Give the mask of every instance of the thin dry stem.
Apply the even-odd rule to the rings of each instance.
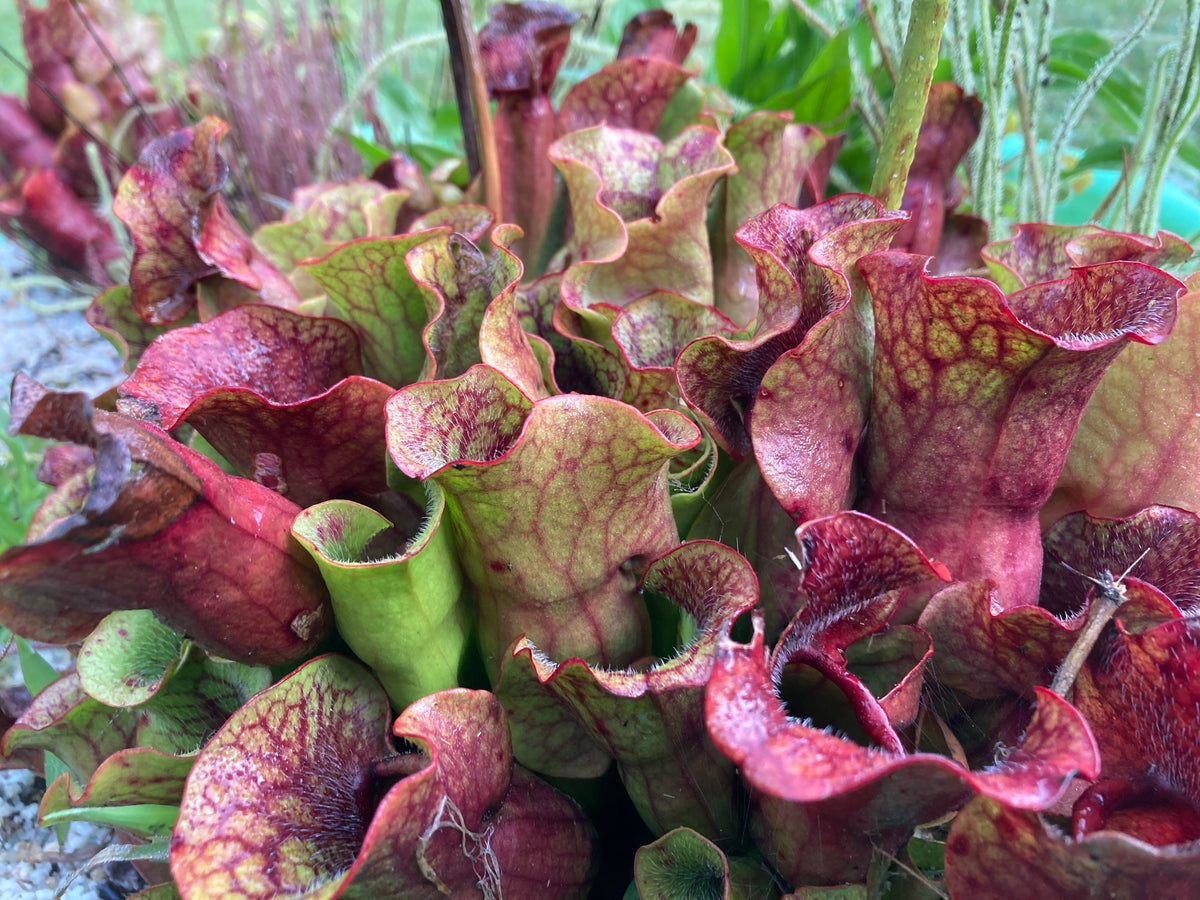
[[[347,142],[338,139],[333,145],[328,172],[319,172],[317,163],[321,145],[311,138],[323,134],[343,103],[343,87],[330,20],[323,16],[312,19],[307,4],[297,5],[294,26],[287,22],[282,6],[273,3],[267,34],[256,34],[240,0],[223,3],[221,12],[223,20],[233,13],[224,48],[203,60],[202,75],[209,93],[217,99],[215,112],[230,124],[229,148],[238,161],[230,167],[253,225],[276,219],[296,188],[316,181],[322,176],[341,180],[359,175],[359,160]]]
[[[1098,579],[1079,572],[1064,562],[1060,563],[1066,568],[1093,582],[1097,586],[1086,623],[1053,680],[1050,689],[1064,699],[1072,688],[1084,663],[1090,655],[1100,636],[1126,598],[1126,588],[1122,582],[1150,551],[1148,546],[1139,557],[1115,580],[1109,572],[1104,572]]]

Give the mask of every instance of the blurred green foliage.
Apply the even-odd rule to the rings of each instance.
[[[30,519],[40,502],[49,492],[49,488],[36,480],[36,471],[46,441],[8,434],[9,413],[6,399],[0,405],[0,551],[23,542]]]

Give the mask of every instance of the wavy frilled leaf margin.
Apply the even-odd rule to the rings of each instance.
[[[1188,292],[1179,298],[1179,314],[1170,337],[1156,346],[1130,346],[1108,370],[1086,407],[1055,489],[1041,512],[1043,528],[1067,513],[1086,509],[1095,515],[1126,516],[1155,503],[1194,509],[1200,508],[1200,391],[1195,376],[1200,360],[1200,272],[1185,280]]]
[[[497,693],[512,718],[516,757],[533,769],[571,778],[593,773],[563,770],[563,760],[579,754],[547,752],[547,736],[564,734],[568,729],[548,711],[553,710],[578,721],[589,738],[617,762],[621,778],[637,810],[656,836],[678,827],[692,827],[716,840],[732,843],[741,835],[740,805],[733,766],[709,741],[704,724],[704,693],[713,665],[713,649],[735,619],[757,602],[757,580],[747,562],[731,548],[714,542],[696,541],[682,545],[649,565],[643,583],[643,592],[671,603],[671,615],[661,615],[659,644],[680,649],[646,669],[598,669],[579,658],[557,663],[545,657],[529,638],[519,639],[504,664]],[[560,705],[540,702],[539,693],[553,695]]]
[[[644,412],[677,407],[682,403],[674,364],[679,353],[692,341],[707,335],[722,333],[732,335],[736,329],[732,322],[713,307],[700,304],[669,291],[653,291],[630,302],[622,308],[604,306],[583,312],[560,303],[554,311],[553,320],[556,330],[573,342],[573,348],[591,369],[590,373],[599,387],[614,384],[614,390],[608,394]]]
[[[377,181],[359,179],[343,183],[314,185],[297,191],[281,221],[263,225],[253,235],[254,247],[282,272],[289,273],[299,296],[310,297],[312,286],[301,270],[296,272],[298,263],[306,258],[322,256],[339,246],[358,238],[394,235],[399,210],[412,194],[411,189],[389,190]]]
[[[559,111],[559,133],[565,135],[606,123],[613,128],[634,130],[649,134],[657,133],[670,99],[692,76],[676,62],[661,58],[629,57],[614,61],[574,86],[564,98]]]
[[[1157,267],[1179,265],[1189,259],[1193,250],[1185,241],[1168,232],[1160,232],[1154,237],[1110,231],[1093,225],[1073,225],[1017,224],[1011,237],[992,242],[982,249],[981,255],[991,278],[1006,294],[1037,283],[1059,280],[1068,276],[1071,268],[1124,260]]]
[[[506,248],[518,233],[510,227],[499,226],[487,238],[479,237],[473,240],[458,230],[436,236],[409,251],[408,264],[414,280],[425,294],[431,320],[422,337],[430,361],[423,373],[424,378],[454,378],[481,361],[480,331],[488,308],[497,298],[508,296],[514,292],[523,272],[522,262]]]
[[[83,690],[77,673],[71,673],[58,679],[42,690],[0,740],[0,752],[7,756],[22,750],[48,750],[60,759],[77,782],[85,784],[102,763],[114,754],[128,747],[134,741],[137,727],[137,714],[130,710],[110,708],[93,699]]]
[[[1043,543],[1047,556],[1047,565],[1043,577],[1041,605],[1058,612],[1074,609],[1090,587],[1078,573],[1100,578],[1105,571],[1115,577],[1125,574],[1156,587],[1185,613],[1195,613],[1200,605],[1200,516],[1191,511],[1165,506],[1151,506],[1125,518],[1110,518],[1078,513],[1062,518],[1044,534]],[[1074,572],[1055,562],[1068,564]]]
[[[919,631],[903,624],[888,627],[910,589],[927,582],[949,580],[944,566],[924,555],[905,535],[861,513],[850,511],[807,522],[794,532],[800,553],[791,555],[800,567],[793,570],[788,590],[772,604],[764,604],[764,618],[772,639],[782,630],[774,649],[778,664],[772,675],[778,679],[784,665],[802,664],[817,671],[841,690],[872,741],[886,748],[899,749],[899,740],[892,729],[913,720],[897,721],[892,711],[915,705],[879,695],[880,703],[866,684],[865,665],[856,666],[854,676],[848,670],[845,652],[864,638],[881,639]],[[923,666],[929,655],[927,641],[916,640],[915,647],[924,644],[897,684],[887,686],[911,693],[914,685],[919,688]]]
[[[905,536],[859,513],[846,513],[805,524],[797,532],[806,569],[801,584],[809,596],[768,658],[764,649],[762,616],[756,613],[750,645],[723,639],[708,687],[706,717],[712,741],[736,764],[751,793],[750,832],[766,857],[793,885],[862,881],[876,847],[892,853],[917,825],[957,808],[972,792],[996,795],[1021,808],[1043,809],[1058,799],[1074,772],[1094,773],[1100,764],[1095,742],[1078,712],[1056,696],[1041,690],[1023,743],[989,769],[973,773],[947,757],[908,751],[896,728],[915,717],[914,689],[919,691],[920,673],[929,651],[912,666],[917,678],[901,677],[899,689],[881,699],[845,666],[848,647],[884,629],[901,600],[902,588],[920,583],[938,571]],[[793,693],[787,684],[805,669],[816,671],[842,694],[852,711],[851,724],[869,747],[796,716],[790,704],[808,702],[812,697]]]
[[[142,354],[154,339],[174,326],[195,324],[198,319],[194,309],[175,322],[159,325],[147,323],[139,316],[130,301],[130,290],[128,285],[118,285],[99,294],[92,300],[85,313],[87,323],[105,337],[121,356],[125,373],[132,373]]]
[[[1073,841],[1029,812],[1013,809],[1000,798],[977,798],[956,817],[946,844],[946,881],[953,895],[991,900],[1018,895],[1036,900],[1084,900],[1102,884],[1106,895],[1124,900],[1154,896],[1187,896],[1200,881],[1200,792],[1193,755],[1197,742],[1196,698],[1200,693],[1200,640],[1193,622],[1177,619],[1137,632],[1117,626],[1079,674],[1075,697],[1080,710],[1095,730],[1104,762],[1099,778],[1073,805]]]
[[[1196,305],[1200,281],[1199,273],[1186,281],[1188,293],[1179,298],[1178,315],[1170,338],[1154,346],[1130,346],[1106,372],[1085,410],[1054,492],[1042,509],[1041,520],[1045,528],[1067,513],[1086,509],[1097,515],[1126,516],[1154,503],[1194,508],[1200,504],[1191,474],[1200,464],[1194,458],[1200,399],[1196,395],[1194,374],[1200,314]],[[1008,292],[1029,284],[1067,277],[1069,268],[1122,260],[1157,266],[1177,265],[1188,261],[1193,248],[1167,231],[1151,237],[1109,231],[1092,226],[1057,226],[1027,224],[1018,226],[1013,237],[987,245],[982,254],[993,280]]]
[[[365,374],[395,387],[421,380],[427,366],[427,351],[421,336],[431,317],[424,292],[415,282],[407,264],[409,252],[427,240],[449,231],[431,229],[393,237],[364,239],[347,243],[316,260],[308,260],[302,268],[325,290],[328,302],[340,317],[354,328],[361,345]]]
[[[152,608],[163,621],[223,656],[267,665],[303,657],[323,638],[331,623],[327,592],[315,568],[292,538],[289,527],[299,508],[263,485],[226,475],[208,458],[174,441],[157,429],[116,414],[94,409],[85,394],[51,392],[19,374],[13,385],[13,424],[22,433],[68,441],[88,449],[87,463],[61,473],[62,479],[38,513],[27,543],[0,554],[0,614],[13,630],[41,640],[68,642],[83,639],[109,611]]]
[[[995,582],[989,579],[974,579],[952,584],[932,596],[917,622],[932,636],[937,652],[937,680],[942,685],[977,699],[995,699],[1008,693],[1031,698],[1034,686],[1048,686],[1058,666],[1069,651],[1086,620],[1086,610],[1074,611],[1065,621],[1049,610],[1032,605],[1003,609]]]
[[[645,416],[619,401],[571,393],[534,401],[498,371],[480,364],[455,380],[416,384],[398,391],[387,403],[388,448],[399,469],[414,479],[432,478],[444,490],[464,573],[475,589],[478,628],[485,665],[493,677],[510,643],[525,634],[552,658],[580,657],[604,666],[627,666],[649,650],[649,623],[636,587],[644,565],[679,543],[669,499],[668,466],[671,459],[700,442],[699,430],[681,414],[663,409]]]
[[[1137,263],[1117,262],[1074,269],[1062,280],[1033,284],[1005,297],[995,285],[977,278],[929,278],[924,257],[886,251],[858,261],[871,294],[876,324],[873,400],[867,436],[865,509],[904,531],[960,578],[993,577],[1005,607],[1032,604],[1036,599],[1042,563],[1038,513],[1057,480],[1080,416],[1100,377],[1129,340],[1157,344],[1169,334],[1183,285],[1162,271]]]
[[[713,250],[717,307],[741,327],[745,327],[757,317],[759,304],[755,260],[737,248],[735,242],[741,224],[778,204],[802,208],[802,192],[817,200],[823,195],[825,178],[819,161],[827,148],[838,146],[839,141],[825,136],[812,126],[792,122],[788,113],[755,112],[732,124],[725,133],[725,145],[737,164],[737,170],[726,177],[723,184],[723,240],[714,243]]]
[[[1048,685],[1089,617],[1094,591],[1087,578],[1123,577],[1127,600],[1120,618],[1128,618],[1135,606],[1127,602],[1134,599],[1162,618],[1195,611],[1200,599],[1200,586],[1196,574],[1196,559],[1200,549],[1200,521],[1194,513],[1169,507],[1152,507],[1124,519],[1099,518],[1080,513],[1064,517],[1043,536],[1044,566],[1038,605],[1002,608],[994,581],[981,579],[955,583],[933,595],[918,621],[932,636],[938,649],[937,680],[965,696],[978,699],[995,699],[1007,693],[1029,697],[1035,685]]]
[[[917,825],[957,808],[973,791],[1020,808],[1045,808],[1058,799],[1077,770],[1093,776],[1099,765],[1098,751],[1084,721],[1071,706],[1047,691],[1038,690],[1038,707],[1026,732],[1025,742],[991,769],[973,773],[946,757],[929,754],[907,754],[863,747],[787,716],[772,684],[758,619],[752,643],[746,645],[727,640],[719,647],[706,705],[709,730],[714,742],[735,762],[754,795],[750,830],[771,863],[792,883],[821,884],[863,880],[876,846],[895,849]]]
[[[868,321],[852,305],[848,272],[860,255],[886,246],[903,222],[903,214],[888,214],[877,201],[862,195],[841,195],[805,210],[778,205],[743,224],[735,235],[755,264],[759,301],[753,336],[739,341],[719,334],[700,338],[684,349],[676,362],[681,395],[723,447],[739,459],[751,451],[749,419],[759,396],[762,379],[774,362],[803,343],[810,329],[828,318],[819,332],[829,344],[819,352],[823,363],[831,365],[841,383],[833,408],[823,417],[854,433],[848,453],[852,456],[862,426],[855,427],[854,418],[863,418],[864,391],[860,372],[869,355]],[[790,411],[800,428],[823,421],[806,409]],[[849,412],[837,405],[849,402],[841,397],[853,398]],[[785,449],[793,452],[802,439],[791,441]],[[781,463],[788,456],[782,446],[777,453]],[[808,384],[794,388],[805,398]]]
[[[583,898],[593,871],[593,834],[575,804],[512,763],[503,709],[490,693],[458,690],[435,693],[410,706],[389,730],[390,712],[383,689],[361,666],[343,657],[327,656],[311,661],[240,709],[200,754],[189,777],[171,847],[171,870],[184,900],[271,898],[282,895],[309,898],[393,898],[476,893],[535,898]],[[398,754],[388,730],[409,743]]]
[[[189,289],[199,279],[220,273],[259,294],[265,302],[286,306],[296,303],[295,291],[285,277],[258,252],[227,209],[219,193],[227,177],[228,167],[216,147],[229,125],[209,115],[194,128],[180,129],[147,145],[137,164],[122,177],[113,206],[115,215],[128,226],[133,236],[134,256],[130,277],[131,301],[138,314],[149,324],[163,324],[181,319],[196,301]]]
[[[161,837],[169,834],[176,820],[186,778],[193,763],[192,757],[170,755],[151,748],[132,748],[118,751],[105,760],[82,787],[72,781],[69,775],[61,776],[48,786],[39,807],[39,821],[45,825],[75,820],[109,823],[144,838]]]
[[[271,306],[247,303],[202,324],[173,329],[150,344],[133,374],[119,386],[117,410],[172,431],[184,423],[191,424],[242,475],[265,485],[303,507],[349,492],[377,493],[387,488],[382,466],[386,453],[382,415],[384,403],[392,391],[386,384],[362,377],[358,343],[351,328],[339,320],[304,316]]]
[[[565,272],[561,286],[564,302],[581,310],[597,302],[621,306],[653,290],[669,290],[697,302],[711,305],[714,298],[712,264],[705,216],[709,195],[716,181],[735,167],[716,130],[699,126],[687,128],[666,143],[642,131],[600,125],[564,135],[549,150],[566,183],[575,229],[569,248],[575,262]]]

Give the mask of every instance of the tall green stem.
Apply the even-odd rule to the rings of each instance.
[[[949,0],[915,0],[911,13],[898,79],[894,93],[872,185],[871,192],[887,209],[898,209],[902,199],[940,49],[942,34],[948,14]]]

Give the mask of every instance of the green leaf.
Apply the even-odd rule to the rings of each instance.
[[[151,747],[168,754],[181,755],[196,752],[226,720],[252,696],[269,686],[272,680],[269,669],[212,657],[194,648],[188,660],[141,709],[142,723],[138,730],[138,745],[144,747]]]
[[[1053,38],[1047,68],[1050,73],[1069,83],[1081,83],[1086,80],[1095,66],[1111,49],[1111,43],[1097,33],[1085,30],[1063,32]],[[1097,98],[1107,113],[1124,131],[1136,132],[1139,127],[1145,95],[1145,86],[1131,75],[1126,68],[1118,67],[1100,88]]]
[[[129,710],[106,707],[88,696],[80,685],[77,673],[73,672],[56,680],[38,694],[18,720],[3,736],[0,752],[10,755],[21,749],[52,751],[69,769],[73,777],[80,782],[86,781],[101,763],[112,754],[129,745],[136,731],[135,714]]]
[[[821,50],[795,86],[790,86],[766,100],[764,104],[769,109],[791,109],[796,121],[817,124],[831,123],[840,118],[849,108],[851,92],[851,70],[849,62],[849,33],[841,30]]]
[[[30,519],[41,501],[49,492],[49,487],[37,481],[36,472],[44,441],[26,436],[8,436],[7,431],[9,416],[6,402],[0,400],[0,464],[0,550],[24,542]],[[10,634],[6,631],[2,639],[6,645]]]
[[[689,828],[677,828],[637,852],[634,867],[635,881],[641,897],[657,897],[666,900],[724,900],[728,895],[728,866],[725,856],[717,846],[704,836]]]
[[[742,94],[746,83],[751,79],[762,58],[766,40],[765,34],[770,8],[769,0],[722,0],[720,24],[713,46],[713,65],[718,82],[733,93]]]
[[[16,635],[15,639],[24,682],[31,695],[36,696],[51,683],[59,678],[59,673],[22,637]]]
[[[637,14],[660,7],[662,3],[657,0],[616,0],[604,4],[603,15],[603,26],[599,37],[603,42],[614,46],[618,45],[621,39],[625,25]]]
[[[98,808],[119,808],[126,809],[154,805],[172,808],[177,806],[192,762],[190,758],[168,756],[146,748],[122,749],[106,759],[84,786],[60,772],[45,768],[48,786],[38,810],[43,822],[56,825],[61,845],[73,816],[58,814],[80,810],[90,810],[77,818],[93,822],[98,821],[92,811]]]
[[[43,761],[43,775],[47,784],[51,784],[64,774],[71,778],[70,770],[66,764],[53,753],[45,750]],[[60,846],[65,844],[69,830],[69,823],[61,823],[55,826],[56,838]]]
[[[388,450],[404,474],[424,480],[431,477],[443,488],[464,575],[475,586],[481,648],[492,675],[510,644],[524,633],[553,658],[584,657],[604,665],[623,666],[643,656],[650,640],[638,590],[628,575],[626,560],[659,556],[678,542],[665,478],[669,459],[700,442],[700,430],[677,411],[658,410],[645,416],[627,405],[592,395],[566,394],[533,402],[495,368],[480,365],[453,381],[424,382],[402,388],[387,402]]]
[[[944,854],[945,850],[945,843],[941,841],[933,841],[914,837],[909,841],[907,849],[909,858],[915,866],[923,870],[929,870],[941,872],[945,866]]]
[[[84,786],[58,777],[49,783],[40,807],[40,813],[45,815],[72,808],[126,807],[146,804],[172,806],[178,805],[183,791],[184,784],[193,762],[193,757],[167,755],[151,748],[137,747],[120,750],[104,760]]]
[[[1067,178],[1087,170],[1097,168],[1120,168],[1133,149],[1133,141],[1129,138],[1118,138],[1107,140],[1087,148],[1082,155],[1069,170],[1063,172],[1063,176]]]
[[[81,821],[116,827],[146,837],[164,836],[169,835],[179,814],[179,807],[154,804],[142,804],[130,806],[110,807],[78,807],[60,810],[41,817],[41,825],[46,826]]]
[[[392,154],[387,150],[363,138],[348,132],[340,131],[337,133],[346,139],[363,160],[364,172],[369,172],[377,166],[390,158]]]
[[[322,256],[352,240],[381,233],[389,234],[394,223],[397,211],[410,194],[407,190],[390,191],[378,182],[356,180],[328,187],[310,196],[310,204],[302,215],[263,225],[253,235],[254,244],[280,271],[289,272],[303,259]]]
[[[388,131],[403,141],[409,154],[424,166],[429,167],[446,158],[458,155],[460,131],[457,112],[453,104],[445,105],[430,110],[428,96],[394,71],[383,71],[377,81],[377,110]]]
[[[303,268],[324,290],[333,309],[354,328],[361,344],[365,374],[396,387],[418,380],[426,363],[427,351],[422,339],[432,313],[423,288],[416,282],[407,264],[408,251],[435,237],[445,243],[447,234],[423,233],[356,241],[342,246],[324,258],[307,263]]]

